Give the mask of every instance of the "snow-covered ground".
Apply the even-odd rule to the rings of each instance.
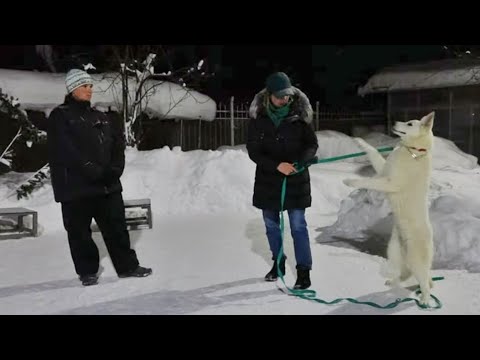
[[[445,280],[436,283],[432,293],[444,303],[441,310],[422,311],[411,301],[388,311],[346,303],[329,306],[287,295],[278,289],[284,285],[264,282],[263,277],[272,265],[260,211],[251,206],[255,166],[242,146],[214,151],[184,151],[166,148],[143,152],[128,149],[126,170],[122,178],[125,199],[151,198],[154,229],[129,232],[142,265],[153,267],[153,276],[140,279],[117,279],[99,232],[93,233],[100,250],[102,270],[99,286],[83,287],[75,275],[61,218],[60,205],[54,202],[49,183],[28,199],[5,198],[27,174],[8,173],[0,178],[0,207],[24,206],[38,211],[40,236],[0,242],[0,313],[5,314],[480,314],[480,247],[477,235],[480,229],[480,170],[474,157],[464,154],[448,141],[436,137],[434,157],[434,176],[431,189],[431,213],[435,234],[435,261],[434,276],[444,276]],[[313,206],[306,211],[313,255],[312,288],[324,301],[346,296],[386,305],[402,297],[414,297],[414,279],[403,288],[391,289],[385,286],[382,271],[385,262],[382,251],[388,231],[388,207],[382,195],[373,192],[353,191],[341,182],[345,177],[370,176],[373,172],[363,157],[332,163],[311,166]],[[349,136],[329,131],[317,133],[320,146],[318,153],[321,158],[359,152],[358,148]],[[288,256],[286,282],[291,287],[296,277],[292,241],[287,225],[285,251]],[[369,134],[366,139],[377,147],[395,144],[396,140],[381,134]],[[9,227],[8,220],[2,220],[0,226]]]

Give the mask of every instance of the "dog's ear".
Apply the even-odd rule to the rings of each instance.
[[[423,126],[430,130],[433,128],[434,119],[435,115],[435,112],[432,112],[422,118],[421,121],[422,126]]]

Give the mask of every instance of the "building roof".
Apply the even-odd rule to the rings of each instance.
[[[474,59],[448,59],[422,63],[415,63],[388,67],[381,70],[370,78],[364,86],[358,89],[358,93],[361,97],[367,94],[420,89],[427,89],[453,87],[475,85],[480,84],[480,60]]]

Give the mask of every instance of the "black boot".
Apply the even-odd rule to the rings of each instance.
[[[277,265],[277,260],[275,260],[272,268],[265,276],[265,281],[267,281],[272,282],[277,280],[278,278]],[[279,267],[283,277],[284,275],[285,277],[285,266],[286,256],[283,256],[280,261]]]
[[[98,284],[98,276],[95,274],[89,274],[87,275],[83,275],[79,277],[81,282],[83,286],[89,286]]]
[[[125,273],[118,274],[118,277],[122,278],[133,277],[144,277],[148,276],[152,274],[152,269],[150,268],[146,268],[139,266],[133,270],[130,271]]]
[[[294,289],[301,289],[301,290],[309,288],[311,286],[310,275],[309,276],[310,270],[306,269],[297,269],[297,279],[295,285],[294,284]]]

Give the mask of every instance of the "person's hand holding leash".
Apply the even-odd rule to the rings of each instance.
[[[283,174],[287,176],[291,174],[296,172],[294,165],[286,162],[283,162],[278,165],[277,170]]]

